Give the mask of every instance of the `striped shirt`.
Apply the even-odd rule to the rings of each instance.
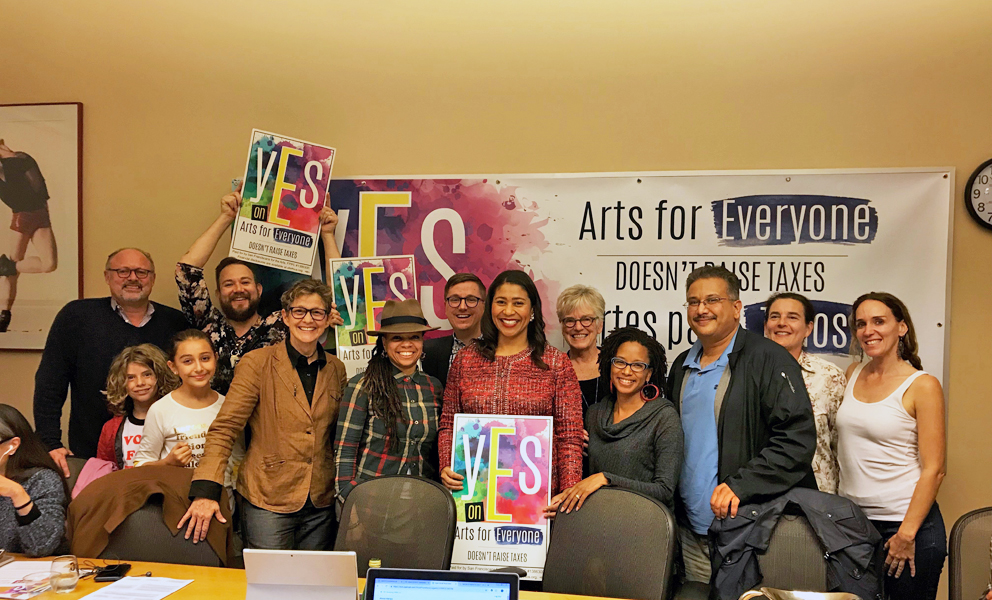
[[[362,386],[363,372],[350,379],[341,402],[335,437],[336,493],[341,500],[345,499],[352,489],[361,482],[383,475],[407,474],[431,478],[436,477],[430,458],[437,442],[438,421],[440,416],[441,382],[419,370],[408,376],[393,367],[396,383],[402,397],[401,418],[397,425],[398,444],[393,448],[383,420],[370,411],[369,398]]]

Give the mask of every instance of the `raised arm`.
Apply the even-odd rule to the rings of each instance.
[[[180,263],[202,268],[209,259],[221,237],[226,232],[233,222],[240,208],[242,198],[239,190],[223,196],[220,202],[220,213],[213,223],[196,239],[192,245],[179,260]]]

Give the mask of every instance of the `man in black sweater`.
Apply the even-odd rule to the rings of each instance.
[[[105,269],[105,280],[110,289],[110,297],[76,300],[69,303],[60,311],[53,322],[36,376],[33,408],[36,431],[48,447],[52,457],[68,477],[69,471],[65,456],[70,454],[87,458],[95,456],[102,426],[110,417],[103,392],[110,365],[114,357],[126,347],[150,342],[168,351],[169,340],[176,333],[189,327],[180,311],[148,300],[155,281],[154,263],[147,252],[127,247],[113,253],[108,257]],[[67,391],[70,387],[69,449],[64,448],[62,442],[61,417]]]

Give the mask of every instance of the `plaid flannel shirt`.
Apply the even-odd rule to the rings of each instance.
[[[383,475],[406,474],[433,478],[435,474],[429,460],[436,444],[442,387],[439,381],[419,370],[407,377],[394,367],[394,376],[403,400],[401,408],[401,420],[397,424],[398,445],[391,449],[391,441],[386,432],[385,422],[369,410],[369,397],[361,386],[364,372],[352,377],[341,400],[335,438],[336,490],[339,500],[343,501],[354,487],[363,481]]]

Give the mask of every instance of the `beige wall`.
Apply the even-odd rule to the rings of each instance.
[[[243,168],[245,144],[252,126],[331,143],[339,149],[336,176],[384,174],[952,166],[957,168],[953,262],[948,476],[939,496],[949,525],[965,511],[991,503],[992,445],[988,443],[992,411],[992,310],[992,232],[982,231],[967,215],[959,198],[968,174],[992,153],[992,4],[986,0],[874,2],[831,0],[737,2],[649,0],[607,2],[575,0],[308,2],[97,1],[28,2],[0,0],[0,102],[82,101],[85,105],[84,236],[86,296],[104,295],[101,261],[112,248],[134,244],[149,249],[164,267],[153,299],[176,305],[175,289],[167,268],[216,214],[216,200]],[[0,353],[0,399],[28,409],[38,353]]]

